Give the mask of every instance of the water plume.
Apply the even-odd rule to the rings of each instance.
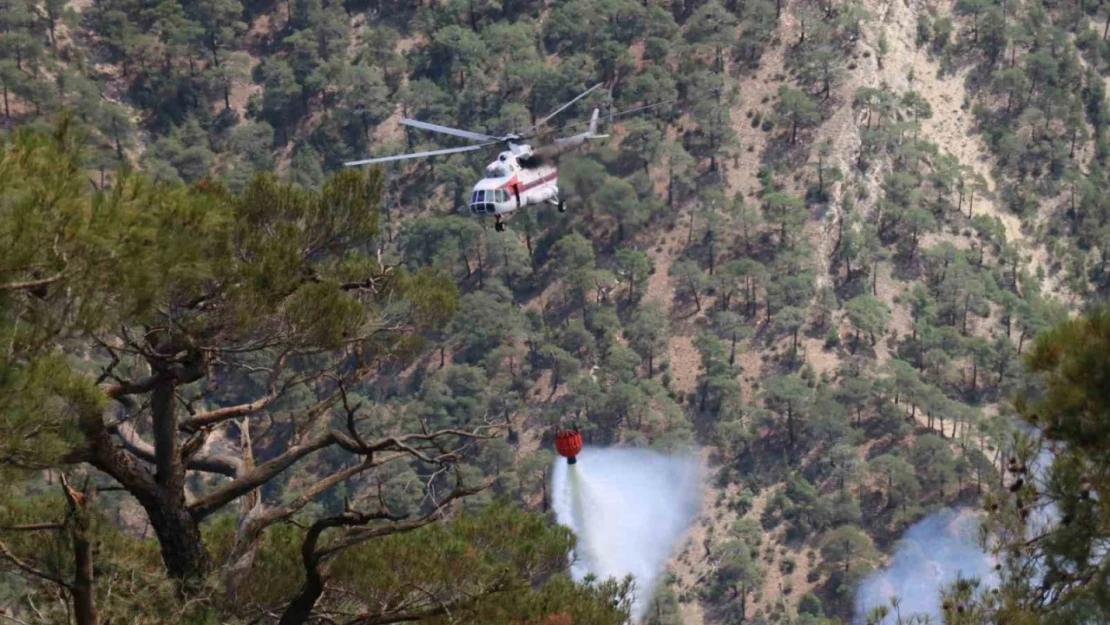
[[[552,475],[553,507],[559,522],[573,530],[579,540],[571,575],[580,580],[590,573],[601,579],[612,578],[622,579],[629,574],[635,579],[635,591],[631,617],[636,623],[641,620],[650,604],[657,582],[675,545],[696,516],[701,498],[702,475],[699,461],[694,455],[669,455],[642,449],[585,447],[579,455],[577,464],[569,467],[564,459],[558,459]]]

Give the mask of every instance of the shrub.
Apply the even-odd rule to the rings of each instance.
[[[919,47],[928,43],[932,38],[932,25],[930,17],[926,14],[921,16],[917,22],[916,43]]]
[[[731,505],[732,509],[740,516],[747,514],[752,508],[754,504],[754,495],[749,489],[745,489],[738,494],[738,495]]]
[[[800,600],[798,607],[799,614],[808,614],[814,616],[823,616],[823,609],[821,601],[818,597],[811,592],[807,592]]]

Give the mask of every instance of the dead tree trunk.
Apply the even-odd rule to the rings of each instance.
[[[69,524],[69,531],[74,552],[74,579],[71,590],[75,618],[77,625],[98,625],[99,619],[94,590],[94,561],[90,531],[89,507],[95,497],[95,489],[80,493],[72,489],[63,474],[61,482],[71,514],[71,520]]]

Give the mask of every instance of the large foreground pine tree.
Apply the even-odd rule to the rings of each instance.
[[[81,624],[97,623],[103,611],[128,622],[266,620],[374,624],[433,619],[470,610],[492,622],[526,620],[571,609],[580,623],[620,623],[628,587],[575,585],[562,576],[573,537],[505,503],[436,528],[457,500],[479,493],[491,484],[461,467],[474,442],[500,434],[499,424],[465,412],[432,419],[385,412],[358,391],[382,369],[402,365],[421,350],[423,330],[444,325],[458,308],[455,283],[429,272],[413,274],[384,260],[378,233],[381,177],[377,171],[343,171],[313,194],[264,174],[237,195],[205,180],[193,187],[154,185],[138,173],[121,172],[103,189],[86,176],[79,134],[64,121],[53,136],[21,130],[0,154],[0,456],[8,483],[0,513],[0,566],[70,606]],[[157,544],[158,559],[137,538],[108,524],[96,490],[118,490],[141,505]],[[399,467],[419,477],[416,496],[403,501],[383,490],[381,474]],[[61,490],[42,483],[43,470],[63,477]],[[336,502],[336,488],[349,494]]]

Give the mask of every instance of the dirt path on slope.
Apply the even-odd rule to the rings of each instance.
[[[689,213],[679,216],[673,230],[660,234],[656,232],[647,234],[650,244],[646,252],[653,262],[656,270],[648,279],[645,301],[656,305],[665,311],[671,322],[671,335],[665,359],[668,363],[672,389],[686,394],[695,390],[697,377],[700,367],[700,357],[693,345],[690,330],[685,320],[675,320],[675,286],[669,274],[671,266],[681,254],[690,217]]]

